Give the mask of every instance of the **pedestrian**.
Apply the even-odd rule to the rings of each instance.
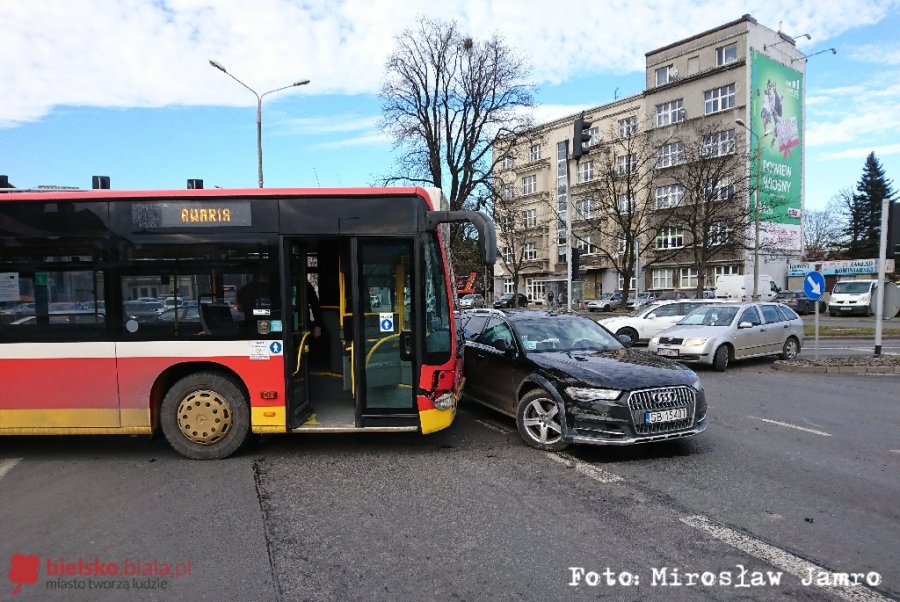
[[[548,305],[551,310],[556,310],[557,306],[554,294],[551,290],[547,295]]]

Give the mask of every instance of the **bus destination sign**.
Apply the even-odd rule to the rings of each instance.
[[[250,201],[182,201],[175,202],[135,203],[132,207],[132,219],[134,228],[141,230],[164,228],[231,227],[252,226]]]

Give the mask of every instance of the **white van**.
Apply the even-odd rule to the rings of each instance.
[[[836,282],[831,292],[828,308],[830,316],[860,314],[866,316],[874,315],[876,300],[877,280],[842,280]]]
[[[717,277],[716,281],[715,298],[720,299],[731,299],[743,302],[752,300],[753,290],[753,275],[730,274]],[[757,293],[758,291],[760,301],[772,301],[781,289],[776,285],[769,275],[759,274]]]

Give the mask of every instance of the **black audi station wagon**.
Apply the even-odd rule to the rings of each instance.
[[[466,338],[464,357],[465,397],[514,418],[520,434],[529,446],[548,451],[559,451],[574,443],[606,445],[623,445],[682,438],[705,431],[707,406],[699,378],[693,371],[675,362],[633,349],[592,320],[575,315],[541,311],[480,309],[461,312],[459,322],[460,334]]]

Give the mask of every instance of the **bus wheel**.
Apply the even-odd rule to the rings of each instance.
[[[160,422],[165,437],[175,450],[188,458],[201,460],[225,458],[239,449],[247,440],[250,424],[249,405],[246,396],[232,378],[215,372],[199,372],[183,378],[170,388],[163,400],[160,410]]]

